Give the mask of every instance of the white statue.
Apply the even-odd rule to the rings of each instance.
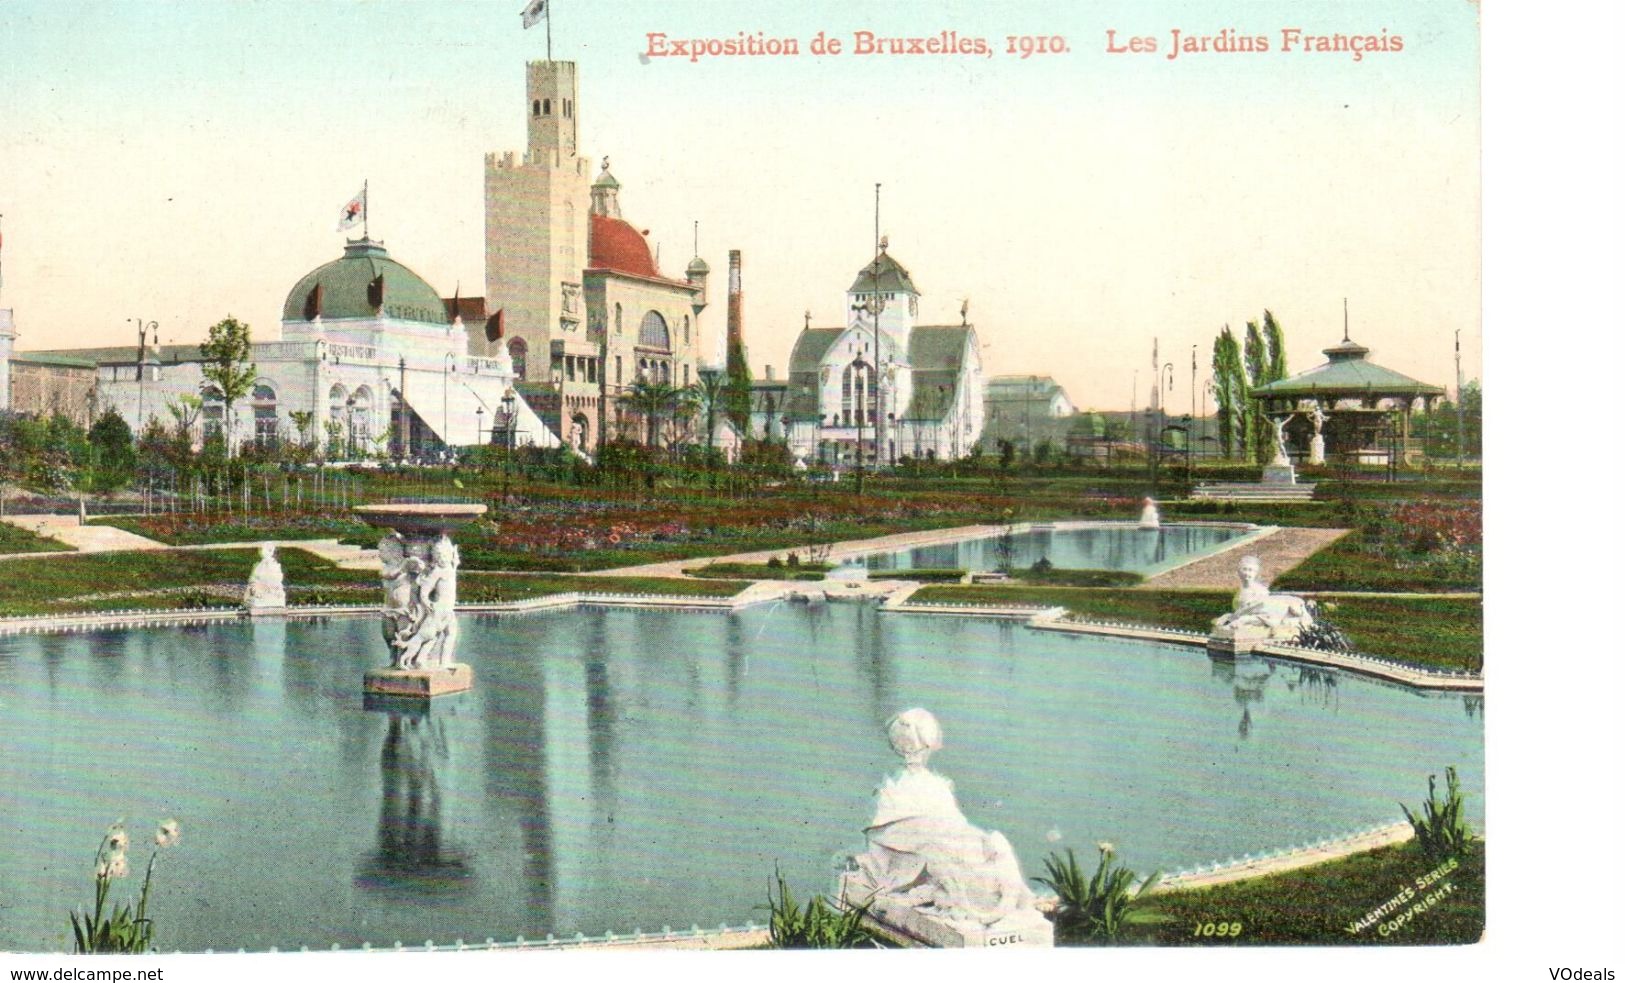
[[[271,543],[263,543],[260,548],[260,557],[252,571],[244,593],[244,607],[249,610],[286,607],[286,596],[283,571],[276,557],[276,546]]]
[[[1283,417],[1277,418],[1268,418],[1274,430],[1275,448],[1275,455],[1271,466],[1285,466],[1290,463],[1287,454],[1285,435],[1285,427],[1296,414],[1290,413]]]
[[[950,780],[927,769],[928,756],[943,745],[940,727],[933,715],[924,709],[906,710],[888,721],[887,732],[892,748],[904,759],[904,767],[886,779],[878,790],[874,818],[865,831],[869,844],[867,852],[853,859],[856,870],[849,873],[842,889],[852,904],[871,903],[883,915],[893,902],[932,918],[978,931],[1012,918],[1027,924],[1036,912],[1034,895],[1024,879],[1011,846],[1002,834],[978,829],[960,812]]]
[[[1143,507],[1137,528],[1154,530],[1160,528],[1160,514],[1154,500],[1147,496],[1143,501]]]
[[[1296,640],[1303,629],[1313,623],[1314,617],[1309,605],[1303,598],[1293,595],[1271,593],[1261,576],[1261,565],[1257,555],[1243,557],[1238,566],[1241,587],[1236,594],[1233,611],[1214,620],[1214,634],[1223,637],[1248,636],[1256,641],[1273,639],[1291,641]]]
[[[1325,438],[1323,434],[1324,424],[1327,418],[1319,402],[1315,401],[1311,406],[1310,418],[1314,429],[1310,442],[1309,463],[1315,465],[1325,464]]]
[[[385,594],[381,632],[391,649],[391,666],[397,669],[434,669],[453,662],[458,626],[455,614],[458,551],[447,535],[442,535],[430,545],[427,541],[409,542],[398,533],[391,533],[380,541],[381,579]]]

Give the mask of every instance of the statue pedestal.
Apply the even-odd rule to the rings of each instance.
[[[249,604],[244,607],[244,612],[249,618],[254,619],[270,617],[280,617],[285,615],[287,611],[285,605],[261,605]]]
[[[470,665],[462,663],[451,663],[440,667],[429,669],[408,669],[378,668],[367,670],[364,679],[364,693],[377,695],[425,699],[472,689],[474,682],[474,672]]]
[[[1317,433],[1312,438],[1310,442],[1308,463],[1312,465],[1323,465],[1325,461],[1325,440],[1323,436]]]
[[[1262,483],[1266,485],[1292,485],[1296,484],[1295,468],[1289,463],[1267,465],[1263,468],[1262,477]]]
[[[863,894],[852,874],[844,872],[839,879],[838,894],[841,903],[849,907],[858,907],[869,901],[868,914],[885,931],[894,932],[903,937],[938,948],[1030,947],[1052,948],[1054,944],[1054,925],[1040,912],[1032,908],[1020,909],[993,925],[984,925],[971,921],[952,921],[932,916],[897,899],[880,897],[869,900]]]
[[[1272,632],[1267,628],[1257,625],[1246,625],[1237,627],[1225,627],[1215,628],[1207,639],[1206,648],[1211,657],[1223,659],[1230,659],[1251,654],[1258,646],[1272,640]]]

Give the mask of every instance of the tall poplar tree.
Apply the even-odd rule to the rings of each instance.
[[[1264,338],[1268,352],[1268,382],[1274,382],[1287,378],[1287,361],[1285,348],[1284,333],[1273,313],[1266,309],[1263,324]]]
[[[1263,335],[1257,322],[1249,321],[1246,328],[1243,352],[1248,392],[1268,382],[1269,355]],[[1249,404],[1249,424],[1247,430],[1248,457],[1264,464],[1269,458],[1269,451],[1273,446],[1273,431],[1266,415],[1259,406]]]
[[[1247,403],[1248,385],[1239,344],[1227,324],[1215,340],[1213,350],[1213,370],[1221,448],[1227,458],[1237,452],[1246,453],[1249,410]]]

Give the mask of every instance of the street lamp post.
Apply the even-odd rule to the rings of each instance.
[[[138,347],[136,368],[138,387],[138,407],[136,429],[138,435],[144,428],[144,380],[148,330],[152,332],[153,341],[156,346],[158,324],[156,320],[147,321],[139,317],[125,319],[128,323],[133,321],[138,330]]]
[[[505,460],[504,469],[503,500],[507,501],[509,494],[509,486],[513,446],[515,434],[515,421],[514,417],[515,401],[515,392],[510,388],[503,396],[501,402],[505,414],[504,429]]]
[[[352,393],[346,400],[348,431],[348,447],[347,456],[353,461],[356,452],[355,435],[355,419],[356,399]]]

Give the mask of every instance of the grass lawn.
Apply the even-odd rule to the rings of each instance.
[[[234,606],[239,603],[241,589],[258,558],[257,549],[132,551],[6,561],[8,577],[0,580],[0,615],[58,614],[129,609],[162,610],[202,606]],[[732,596],[748,586],[748,582],[728,580],[685,581],[680,579],[594,577],[466,572],[460,575],[461,598],[466,601],[505,601],[573,591],[658,594],[672,596]],[[343,569],[301,549],[281,549],[278,554],[291,603],[378,603],[381,598],[378,575],[372,571]]]
[[[711,578],[745,578],[753,580],[799,580],[816,581],[824,579],[825,573],[833,568],[828,564],[818,564],[810,563],[793,566],[782,563],[775,565],[763,563],[738,563],[729,562],[702,565],[684,569],[683,573],[688,577]]]
[[[1220,886],[1148,895],[1146,909],[1169,920],[1160,924],[1132,926],[1124,942],[1163,945],[1414,945],[1469,944],[1479,941],[1484,931],[1484,842],[1474,841],[1455,869],[1427,887],[1418,889],[1415,882],[1438,867],[1424,858],[1414,840],[1303,869]],[[1380,934],[1379,926],[1393,915],[1351,934],[1349,927],[1394,898],[1408,885],[1416,896],[1396,910],[1396,914],[1436,892],[1447,882],[1453,890],[1388,934]],[[1198,936],[1197,929],[1205,923],[1240,924],[1240,934],[1226,938]]]
[[[1483,635],[1481,602],[1475,598],[1393,598],[1337,597],[1324,615],[1344,630],[1357,649],[1365,653],[1438,668],[1479,670],[1482,666]],[[1231,610],[1232,594],[1218,591],[1165,591],[986,585],[942,585],[924,587],[912,597],[921,601],[995,606],[1012,602],[1064,607],[1071,613],[1090,618],[1205,631],[1215,617]]]
[[[0,522],[0,554],[66,551],[72,548],[56,539],[41,536],[7,522]]]
[[[1451,563],[1430,562],[1426,556],[1413,556],[1401,550],[1386,548],[1367,533],[1356,531],[1318,551],[1276,579],[1271,588],[1280,591],[1341,590],[1395,592],[1474,592],[1482,590],[1482,565],[1464,557],[1461,562]]]
[[[330,512],[276,512],[193,515],[117,516],[92,518],[91,524],[112,526],[169,545],[200,545],[271,540],[326,539],[349,537],[361,537],[376,546],[377,533],[364,523],[348,518],[336,509]]]

